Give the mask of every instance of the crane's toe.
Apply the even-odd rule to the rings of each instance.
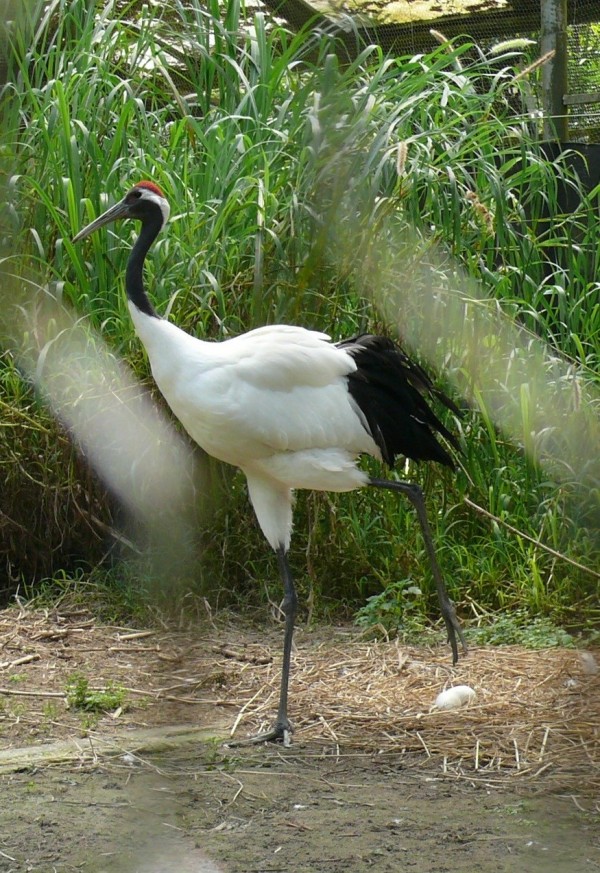
[[[270,730],[258,734],[254,736],[242,739],[227,741],[225,745],[233,747],[258,744],[266,742],[281,742],[285,748],[290,747],[293,730],[291,723],[287,720],[284,722],[277,720]]]

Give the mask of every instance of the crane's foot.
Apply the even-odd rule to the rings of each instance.
[[[283,722],[277,721],[271,730],[256,735],[251,737],[240,739],[234,739],[224,744],[231,747],[236,747],[259,744],[267,742],[282,743],[285,748],[291,747],[291,739],[293,731],[292,725],[289,721]]]

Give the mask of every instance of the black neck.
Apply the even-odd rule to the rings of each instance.
[[[162,226],[162,216],[158,207],[156,211],[144,217],[140,234],[130,254],[127,265],[125,285],[128,298],[139,310],[150,316],[158,317],[156,312],[145,291],[143,277],[143,268],[145,259],[149,249],[160,231]]]

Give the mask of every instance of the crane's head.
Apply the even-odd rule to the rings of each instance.
[[[131,188],[122,200],[107,210],[103,214],[79,231],[72,241],[76,242],[85,238],[101,227],[116,220],[129,218],[139,220],[143,223],[152,221],[158,223],[157,232],[166,224],[170,213],[169,205],[161,189],[154,183],[150,181],[142,181]]]

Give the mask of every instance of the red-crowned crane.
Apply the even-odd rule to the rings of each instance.
[[[392,466],[397,455],[454,466],[450,453],[437,441],[437,433],[455,446],[455,439],[434,413],[424,396],[434,397],[453,410],[453,403],[434,387],[425,372],[391,341],[381,336],[364,335],[332,344],[326,334],[288,325],[269,325],[221,342],[200,341],[156,314],[144,288],[143,265],[149,249],[169,218],[169,205],[158,185],[146,180],[135,185],[124,198],[80,231],[73,240],[78,242],[109,222],[127,218],[141,222],[141,230],[128,259],[125,282],[129,308],[137,333],[146,349],[154,378],[167,403],[189,434],[209,455],[240,468],[246,476],[250,498],[263,533],[277,555],[284,591],[285,630],[279,707],[274,727],[253,740],[281,740],[289,746],[292,729],[288,716],[288,689],[292,638],[298,602],[287,556],[290,544],[294,488],[347,492],[367,485],[402,492],[413,502],[420,523],[455,664],[458,658],[457,635],[466,651],[466,643],[437,562],[421,489],[416,484],[370,477],[357,466],[357,458],[366,453]]]

